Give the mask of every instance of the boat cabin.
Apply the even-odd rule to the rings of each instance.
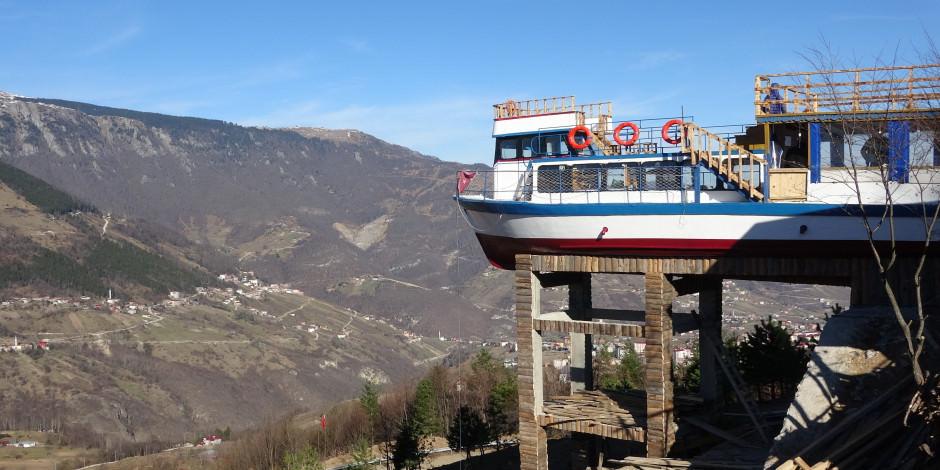
[[[844,189],[848,170],[861,171],[873,183],[880,183],[881,168],[885,168],[891,181],[900,183],[919,182],[933,178],[940,162],[936,130],[940,109],[929,86],[938,87],[940,64],[903,67],[874,68],[839,71],[760,75],[755,78],[755,124],[705,129],[694,124],[692,116],[623,121],[614,121],[611,102],[577,105],[573,96],[522,101],[510,100],[494,105],[494,166],[460,192],[464,195],[506,200],[559,203],[576,202],[808,202],[846,203],[853,194]]]

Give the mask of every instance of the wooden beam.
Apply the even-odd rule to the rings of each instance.
[[[541,286],[539,280],[531,270],[531,255],[517,255],[514,277],[518,355],[518,364],[517,368],[518,382],[519,448],[521,470],[548,470],[547,437],[544,430],[538,423],[537,417],[541,414],[543,402],[542,337],[541,333],[533,327],[533,318],[539,317]]]
[[[672,365],[672,303],[676,292],[663,272],[650,272],[645,274],[645,297],[646,319],[645,331],[646,343],[644,352],[646,360],[645,373],[646,379],[647,457],[666,457],[675,439],[673,421],[674,406],[673,402]]]
[[[702,275],[717,276],[727,279],[751,279],[769,281],[811,283],[824,283],[836,285],[849,285],[849,274],[859,261],[871,262],[869,258],[782,258],[751,256],[654,258],[637,256],[538,255],[532,255],[532,267],[534,271],[643,274],[649,272],[658,272],[670,275]]]
[[[550,415],[540,415],[538,423],[542,426],[560,430],[594,435],[609,438],[639,442],[645,442],[645,432],[641,426],[632,426],[628,427],[611,425],[588,419],[573,419],[563,418],[559,419]]]
[[[630,456],[620,459],[616,459],[608,460],[609,463],[620,465],[638,467],[647,467],[667,469],[676,468],[690,468],[692,464],[691,461],[669,458],[654,458]]]
[[[540,318],[533,321],[533,327],[537,330],[544,332],[553,332],[611,336],[617,336],[637,338],[645,338],[645,333],[644,326],[631,324],[617,323],[604,323],[589,321],[567,320],[553,320]]]

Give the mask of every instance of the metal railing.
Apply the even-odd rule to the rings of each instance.
[[[667,122],[673,119],[679,119],[684,122],[690,122],[695,119],[692,115],[682,118],[677,117],[657,118],[630,121],[637,125],[639,129],[639,134],[635,142],[631,145],[627,146],[616,144],[613,132],[619,124],[627,121],[615,121],[605,129],[598,126],[590,126],[595,135],[602,136],[610,143],[611,155],[626,155],[651,154],[677,152],[687,152],[681,141],[683,133],[681,125],[673,127],[669,133],[672,137],[677,139],[680,143],[674,144],[668,143],[662,139],[662,126]],[[735,125],[726,125],[710,126],[706,128],[710,134],[729,142],[733,142],[736,137],[745,134],[747,129],[746,125],[737,124]]]
[[[754,93],[755,115],[760,117],[776,114],[791,114],[896,111],[920,111],[940,109],[940,64],[926,64],[924,65],[863,68],[759,75],[755,76]],[[774,98],[772,91],[778,95]]]
[[[690,171],[683,172],[683,168],[678,166],[668,167],[655,167],[627,166],[620,163],[594,166],[583,165],[577,166],[543,166],[535,174],[535,189],[541,193],[561,193],[585,191],[660,191],[692,189],[692,179]]]
[[[458,172],[457,195],[462,197],[503,200],[553,202],[562,202],[564,198],[545,199],[541,196],[553,196],[582,193],[595,193],[602,196],[592,200],[603,202],[603,194],[630,192],[650,192],[719,190],[733,189],[723,186],[709,170],[697,165],[679,165],[659,166],[664,162],[633,163],[616,163],[543,165],[536,168],[518,171],[508,170],[479,170],[471,172]],[[745,173],[749,175],[759,175],[759,170],[749,167]],[[684,194],[682,200],[687,200]]]

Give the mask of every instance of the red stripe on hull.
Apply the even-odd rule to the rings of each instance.
[[[871,257],[871,250],[868,241],[822,240],[736,240],[714,239],[603,239],[599,240],[531,238],[519,239],[481,234],[477,233],[477,237],[488,259],[495,267],[503,269],[514,269],[516,254],[547,254],[592,255],[705,257],[728,256],[759,256],[835,258],[840,257]],[[899,252],[917,253],[924,248],[921,242],[902,242],[898,244]]]

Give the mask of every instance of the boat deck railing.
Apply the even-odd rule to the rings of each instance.
[[[551,202],[565,202],[573,199],[560,196],[582,193],[595,193],[596,197],[586,199],[592,202],[625,202],[629,197],[617,197],[615,193],[638,193],[689,192],[678,196],[683,201],[700,201],[700,191],[734,189],[720,181],[710,170],[698,165],[678,165],[660,166],[664,162],[626,163],[622,162],[573,164],[559,161],[559,164],[542,164],[534,172],[530,169],[516,171],[504,169],[492,170],[462,171],[457,174],[457,195],[462,198],[492,200]],[[741,169],[741,173],[756,186],[760,184],[762,176],[760,166],[750,166]],[[737,171],[740,160],[731,166]]]
[[[668,153],[679,153],[687,151],[681,143],[681,138],[682,131],[680,126],[673,126],[666,134],[673,138],[680,141],[680,143],[672,144],[664,140],[662,126],[672,119],[678,119],[684,122],[694,121],[694,116],[687,116],[683,119],[679,117],[656,118],[627,121],[615,121],[605,130],[592,128],[596,135],[601,136],[611,143],[612,155],[630,155]],[[639,129],[638,137],[632,145],[626,146],[617,144],[612,132],[623,122],[633,122]],[[746,133],[747,126],[739,123],[734,125],[724,125],[708,126],[707,128],[711,133],[729,141],[733,141],[735,137]],[[624,135],[621,140],[630,139],[629,135]]]
[[[759,75],[755,76],[754,93],[755,116],[759,118],[777,115],[796,115],[853,114],[883,112],[919,112],[940,110],[940,64],[927,64],[923,65],[859,68]]]
[[[579,112],[583,118],[612,117],[612,102],[606,102],[593,103],[577,105],[574,96],[564,96],[529,100],[508,100],[502,103],[493,105],[494,111],[494,119],[503,119],[535,116],[567,112]]]

